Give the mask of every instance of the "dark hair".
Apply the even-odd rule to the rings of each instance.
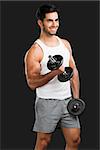
[[[52,4],[45,4],[43,5],[42,5],[37,9],[36,14],[36,19],[38,20],[39,19],[43,21],[44,17],[45,19],[45,15],[46,13],[57,12],[58,14],[59,17],[59,11],[57,7],[56,9],[56,6]]]

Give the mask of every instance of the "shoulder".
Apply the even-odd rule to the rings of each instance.
[[[24,61],[26,61],[26,59],[30,59],[33,58],[33,59],[41,61],[43,55],[41,47],[36,43],[32,43],[34,44],[27,50],[25,54]]]

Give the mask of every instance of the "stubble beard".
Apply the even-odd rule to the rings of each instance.
[[[45,34],[49,36],[53,36],[56,35],[57,31],[54,33],[52,33],[46,30],[44,26],[43,32],[45,32]]]

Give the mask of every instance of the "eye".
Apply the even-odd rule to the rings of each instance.
[[[53,20],[51,19],[46,20],[49,22],[53,22]]]
[[[58,17],[55,21],[57,21],[55,22],[59,21]]]

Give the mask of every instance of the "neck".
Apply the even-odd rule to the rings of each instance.
[[[54,35],[46,35],[48,34],[41,33],[40,35],[40,39],[44,40],[45,41],[51,41],[55,40],[56,36]]]
[[[57,35],[50,35],[40,34],[40,40],[41,40],[48,46],[52,46],[50,47],[55,46],[59,44],[57,39],[56,36]]]

